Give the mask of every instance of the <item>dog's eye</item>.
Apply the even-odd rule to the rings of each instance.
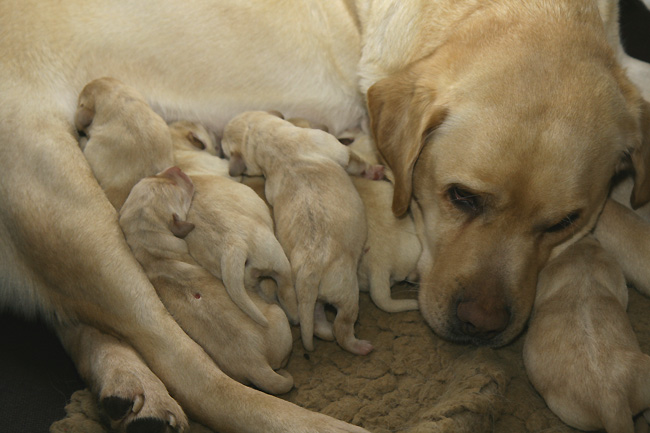
[[[466,212],[470,212],[474,213],[479,211],[481,206],[480,196],[465,190],[458,187],[450,187],[447,192],[450,202],[456,207],[461,210]]]
[[[559,222],[551,226],[546,229],[546,233],[552,233],[562,231],[566,229],[572,225],[578,220],[580,216],[579,212],[572,212],[566,216]]]

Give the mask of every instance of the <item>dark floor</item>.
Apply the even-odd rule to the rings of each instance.
[[[50,424],[64,416],[64,406],[73,392],[84,387],[83,383],[76,374],[74,367],[55,337],[42,323],[28,322],[9,314],[0,314],[0,433],[47,433]],[[650,62],[650,13],[639,0],[621,0],[621,29],[626,48],[630,54],[640,59]]]

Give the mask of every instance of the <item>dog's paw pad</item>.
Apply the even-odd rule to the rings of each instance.
[[[157,418],[139,418],[141,419],[136,419],[129,424],[126,429],[126,433],[166,433],[172,430],[168,430],[168,424],[165,420]]]
[[[120,420],[130,413],[133,407],[133,401],[129,399],[124,398],[115,396],[110,396],[102,399],[101,404],[105,413],[107,414],[110,419],[115,420]]]
[[[360,355],[368,355],[374,348],[370,342],[365,340],[357,340],[352,346],[350,351],[355,354]]]

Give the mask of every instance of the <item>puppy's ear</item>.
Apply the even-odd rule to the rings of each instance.
[[[206,145],[193,131],[189,131],[186,137],[191,144],[196,148],[200,150],[204,150],[206,149]]]
[[[284,116],[280,111],[276,110],[268,110],[267,113],[280,118],[280,119],[284,119]]]
[[[182,239],[186,237],[195,227],[195,224],[180,219],[180,218],[175,212],[173,215],[173,221],[171,225],[170,229],[175,236]]]
[[[240,176],[244,174],[246,170],[246,165],[241,153],[237,152],[233,152],[231,155],[229,165],[229,176],[234,177]]]
[[[94,107],[91,107],[84,103],[79,105],[75,114],[75,118],[74,120],[76,129],[79,131],[85,131],[88,126],[92,123],[95,113]]]
[[[634,186],[632,192],[630,201],[633,209],[637,209],[650,201],[650,103],[646,101],[642,101],[640,122],[642,137],[640,145],[631,152],[631,160],[635,171],[634,182]]]
[[[379,81],[369,88],[367,95],[371,129],[378,150],[395,177],[395,184],[392,209],[396,216],[401,216],[407,212],[412,194],[412,177],[414,166],[429,134],[442,124],[447,114],[447,108],[436,104],[434,87],[430,83],[418,83],[418,75],[408,69],[392,76]]]

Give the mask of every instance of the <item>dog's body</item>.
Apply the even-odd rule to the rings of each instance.
[[[293,387],[293,378],[286,371],[274,372],[286,364],[292,345],[290,326],[283,312],[277,305],[268,304],[256,295],[251,294],[252,301],[265,319],[265,326],[260,326],[244,315],[231,300],[220,281],[194,261],[184,240],[195,227],[186,219],[193,193],[192,181],[177,168],[173,167],[156,176],[146,178],[136,184],[120,212],[120,224],[124,231],[127,242],[144,269],[166,307],[185,331],[198,342],[223,371],[235,379],[246,384],[251,383],[270,393],[286,393]]]
[[[626,313],[628,294],[624,277],[615,260],[601,249],[596,240],[585,238],[573,248],[563,253],[541,272],[535,304],[524,346],[524,360],[530,380],[556,414],[569,425],[587,431],[604,429],[609,433],[634,433],[633,416],[650,407],[650,356],[642,353]]]
[[[155,174],[172,165],[173,159],[170,133],[164,120],[150,108],[142,96],[134,89],[112,78],[99,78],[87,84],[79,96],[78,108],[75,114],[75,127],[86,135],[80,141],[81,147],[95,176],[110,202],[118,211],[132,188],[141,178]]]
[[[226,161],[220,160],[215,156],[208,156],[197,150],[186,152],[189,138],[193,136],[209,149],[215,148],[204,128],[198,124],[171,124],[175,158],[180,168],[189,175],[195,185],[195,193],[187,218],[196,227],[185,239],[192,257],[204,268],[223,281],[231,298],[239,308],[261,325],[266,326],[266,319],[249,297],[247,289],[264,294],[269,302],[279,301],[292,322],[297,322],[297,308],[289,261],[275,236],[273,221],[266,203],[250,188],[237,182],[220,172],[219,162],[227,165]],[[261,281],[266,278],[275,280],[275,284]],[[277,286],[277,290],[268,290],[269,285]],[[208,172],[212,166],[215,172]]]
[[[441,337],[494,345],[505,344],[521,331],[532,307],[537,274],[550,257],[593,228],[607,195],[609,181],[624,154],[630,153],[637,172],[633,203],[640,206],[648,197],[643,155],[650,134],[640,128],[649,124],[646,106],[616,61],[627,62],[613,32],[604,31],[597,5],[609,29],[617,29],[615,1],[589,0],[462,2],[450,0],[401,2],[396,0],[289,1],[284,3],[225,0],[219,2],[162,0],[153,9],[146,3],[4,0],[0,4],[0,100],[0,162],[0,248],[2,281],[0,303],[29,314],[40,314],[54,322],[78,321],[119,336],[136,350],[188,413],[217,431],[332,432],[361,430],[254,391],[228,379],[170,317],[125,242],[114,210],[102,192],[77,145],[73,122],[77,96],[88,80],[111,75],[136,88],[167,121],[183,118],[200,121],[218,132],[237,113],[250,109],[273,109],[326,124],[333,133],[365,124],[368,111],[377,146],[397,177],[393,208],[400,215],[412,207],[422,245],[420,310]]]
[[[384,311],[394,312],[418,309],[417,300],[407,299],[396,300],[391,298],[391,287],[393,283],[406,280],[414,282],[417,272],[417,265],[421,252],[421,248],[412,218],[409,214],[398,219],[392,212],[393,185],[389,182],[378,182],[358,177],[351,178],[364,204],[368,234],[364,252],[359,263],[358,276],[360,290],[369,292],[374,303]],[[358,135],[349,147],[369,162],[376,162],[372,141],[368,136]]]
[[[367,354],[373,349],[369,342],[357,339],[353,334],[358,312],[358,293],[357,268],[366,238],[366,226],[363,205],[345,169],[350,159],[348,150],[332,136],[323,131],[298,127],[272,114],[261,112],[247,112],[237,116],[227,125],[222,141],[222,149],[230,159],[231,174],[263,175],[265,179],[265,194],[268,202],[272,205],[277,237],[289,258],[295,286],[303,345],[308,350],[313,350],[313,335],[330,340],[335,338],[340,346],[354,354]],[[324,303],[332,304],[337,311],[332,330],[325,316]]]

